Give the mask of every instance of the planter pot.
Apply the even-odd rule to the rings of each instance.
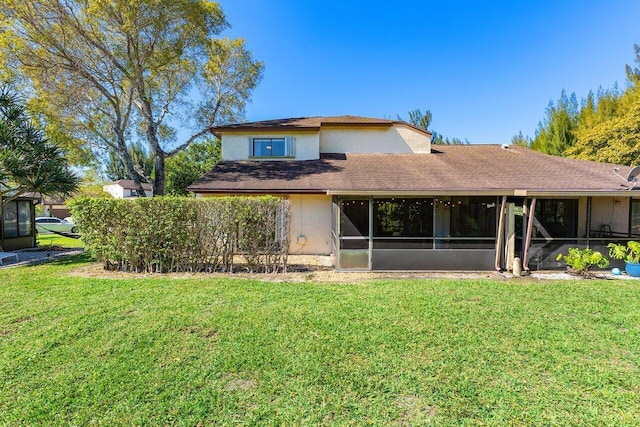
[[[632,277],[640,277],[640,263],[625,263],[625,270],[628,275]]]

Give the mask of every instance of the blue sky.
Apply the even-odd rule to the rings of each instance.
[[[633,43],[640,43],[640,0],[494,1],[368,1],[220,0],[232,28],[222,34],[229,37],[244,37],[255,58],[265,62],[265,75],[246,110],[246,118],[250,121],[289,117],[347,114],[395,119],[399,115],[406,119],[408,111],[417,108],[430,109],[434,116],[432,128],[445,136],[466,139],[473,143],[506,143],[520,130],[532,137],[550,99],[555,101],[563,88],[581,98],[591,90],[625,84],[625,64],[633,64]]]

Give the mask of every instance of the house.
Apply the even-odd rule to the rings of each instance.
[[[35,211],[35,206],[40,200],[40,195],[24,195],[4,204],[4,208],[0,208],[0,251],[10,251],[27,248],[36,247]]]
[[[41,201],[42,205],[42,216],[62,218],[71,217],[70,209],[66,206],[64,198],[53,196],[43,196]]]
[[[138,197],[136,187],[133,180],[128,180],[122,179],[112,182],[108,183],[103,186],[103,190],[108,193],[115,198],[129,198]],[[142,183],[142,186],[145,192],[146,197],[153,197],[153,189],[151,185],[146,183]]]
[[[402,121],[349,116],[282,119],[214,127],[211,131],[222,140],[222,161],[188,188],[198,197],[269,194],[286,197],[291,201],[290,253],[333,255],[338,270],[464,270],[511,269],[515,258],[520,257],[526,270],[559,267],[555,256],[569,247],[591,247],[605,252],[608,242],[640,237],[640,192],[635,190],[635,169],[623,166],[551,156],[513,145],[431,145],[431,134]]]

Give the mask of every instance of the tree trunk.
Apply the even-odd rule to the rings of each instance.
[[[125,137],[122,132],[118,132],[116,147],[117,151],[121,157],[128,173],[134,183],[137,193],[139,197],[147,197],[141,181],[140,176],[135,169],[134,164],[128,151],[126,145],[125,141]]]
[[[154,195],[164,195],[165,183],[165,155],[164,151],[160,150],[154,157],[155,174],[154,181]]]

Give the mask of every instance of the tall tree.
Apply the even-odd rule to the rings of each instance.
[[[126,138],[133,124],[140,129],[154,157],[155,169],[154,193],[163,195],[165,182],[164,159],[178,152],[206,134],[207,129],[214,124],[241,116],[246,102],[262,76],[263,64],[253,59],[242,40],[215,39],[228,24],[218,3],[206,0],[5,0],[4,45],[12,53],[20,73],[29,79],[35,92],[45,96],[46,104],[40,104],[41,110],[60,130],[81,129],[90,143],[116,141],[113,146],[123,158],[132,179],[139,182],[133,166],[127,159],[127,150],[117,142],[122,137]],[[189,137],[170,149],[175,135],[185,134],[185,127],[192,132]],[[69,109],[57,108],[57,104],[66,104],[61,98],[72,96]],[[69,80],[82,89],[66,92],[59,89],[70,89]],[[78,116],[69,113],[73,106],[85,114]],[[182,132],[177,132],[176,126],[182,126]]]
[[[61,149],[43,136],[43,132],[34,126],[20,98],[3,87],[0,91],[0,207],[4,208],[6,203],[15,199],[28,192],[36,192],[46,195],[67,195],[77,188],[80,179],[70,171],[68,163]]]
[[[531,148],[535,150],[554,155],[562,155],[566,149],[573,145],[575,141],[575,136],[573,132],[577,129],[579,105],[574,92],[569,97],[563,89],[560,99],[556,103],[550,102],[545,112],[545,118],[539,124],[534,138],[531,144]]]

